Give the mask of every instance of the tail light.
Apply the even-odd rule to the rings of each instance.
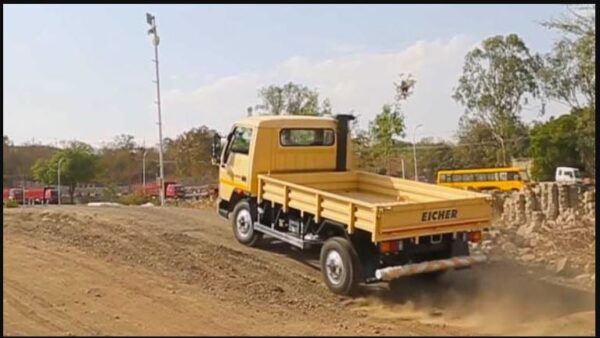
[[[468,233],[468,240],[471,242],[480,242],[482,238],[482,234],[481,231],[473,231]]]
[[[386,242],[381,242],[379,246],[382,253],[385,253],[396,252],[402,249],[402,242],[400,241],[384,241]]]

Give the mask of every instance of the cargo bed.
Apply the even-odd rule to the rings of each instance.
[[[359,171],[346,171],[344,172],[319,172],[296,174],[268,174],[258,175],[258,202],[265,201],[282,206],[284,212],[294,209],[314,215],[316,223],[323,219],[328,219],[347,225],[347,232],[352,233],[356,228],[371,232],[373,242],[444,233],[479,230],[489,225],[491,213],[487,195],[435,185]]]

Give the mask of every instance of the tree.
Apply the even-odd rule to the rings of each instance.
[[[92,147],[84,143],[73,141],[68,147],[57,152],[49,160],[38,160],[31,169],[35,179],[46,184],[58,184],[57,175],[58,163],[62,158],[61,169],[61,184],[68,185],[71,204],[74,200],[74,194],[77,184],[90,182],[96,176],[98,168],[98,157],[95,155]]]
[[[30,168],[39,159],[48,159],[57,149],[47,145],[28,143],[20,145],[16,145],[11,141],[9,137],[5,135],[4,137],[3,152],[3,182],[4,186],[13,186],[20,183],[23,180],[28,180],[32,179]]]
[[[498,146],[498,141],[494,136],[492,130],[484,123],[477,119],[464,114],[459,121],[459,126],[457,134],[458,140],[457,148],[454,154],[462,167],[469,168],[494,167],[505,165],[503,155],[502,148]],[[513,137],[504,142],[513,149],[512,154],[513,157],[521,157],[527,155],[529,142],[528,129],[520,120],[511,125],[511,133]]]
[[[483,41],[481,47],[477,47],[466,55],[462,75],[455,90],[453,97],[456,101],[466,107],[466,114],[488,128],[501,149],[502,164],[507,166],[507,159],[515,154],[515,147],[506,141],[514,137],[521,123],[520,114],[523,104],[527,103],[529,95],[534,98],[539,97],[539,87],[537,75],[541,66],[541,57],[532,54],[520,37],[515,34],[511,34],[507,36],[494,36]]]
[[[362,170],[371,171],[375,169],[376,160],[372,149],[371,138],[368,131],[357,129],[353,132],[354,136],[352,139],[352,146],[354,154],[357,164],[358,168]]]
[[[550,29],[558,30],[562,35],[561,39],[556,42],[551,52],[544,57],[546,62],[541,73],[544,85],[545,94],[550,98],[567,104],[573,108],[582,108],[586,106],[595,107],[595,5],[580,6],[580,13],[571,10],[568,16],[543,22],[542,25]],[[581,102],[582,97],[586,102]]]
[[[553,179],[556,166],[562,166],[581,167],[581,162],[577,152],[577,136],[572,133],[576,126],[577,118],[573,115],[563,115],[555,119],[552,116],[549,121],[535,125],[531,131],[531,146],[530,150],[533,161],[532,175],[534,179],[542,181]]]
[[[211,164],[212,142],[216,131],[203,126],[192,129],[180,135],[170,143],[169,154],[176,162],[176,174],[180,177],[194,178],[194,184],[202,184],[216,179],[217,175],[217,169]]]
[[[577,143],[580,155],[588,174],[595,175],[595,21],[595,5],[579,6],[579,12],[570,10],[570,14],[559,19],[553,19],[542,24],[547,28],[557,30],[562,34],[561,39],[556,42],[551,52],[545,55],[544,69],[540,72],[545,95],[549,98],[568,105],[577,119],[575,133],[579,135]]]
[[[395,137],[405,137],[405,127],[404,116],[401,111],[401,104],[413,93],[416,82],[413,78],[411,74],[399,74],[400,80],[398,83],[394,82],[395,90],[395,95],[393,104],[384,104],[381,111],[369,125],[369,132],[372,142],[373,155],[377,160],[383,161],[386,174],[391,172],[391,161],[398,143]]]
[[[452,169],[461,167],[460,161],[455,154],[457,147],[451,144],[444,142],[435,142],[430,138],[424,138],[417,144],[418,152],[418,161],[419,171],[422,172],[428,182],[435,182],[437,173],[440,169]],[[404,156],[407,160],[405,164],[407,171],[414,171],[414,163],[412,153],[412,148],[408,147],[405,151]]]
[[[262,101],[262,105],[257,105],[256,108],[265,108],[268,115],[309,115],[318,116],[327,114],[331,114],[331,105],[328,99],[325,99],[321,107],[319,103],[319,96],[318,92],[300,84],[290,82],[282,86],[272,85],[259,90],[259,97]]]
[[[332,109],[332,107],[329,99],[327,98],[325,99],[324,99],[321,105],[321,111],[320,115],[326,116],[330,116],[333,114]]]
[[[375,118],[370,124],[370,132],[373,139],[373,148],[376,158],[383,161],[387,173],[391,172],[390,163],[391,158],[394,153],[395,143],[394,138],[398,136],[403,138],[405,134],[404,131],[405,128],[404,117],[398,109],[393,109],[391,105],[387,104],[382,107],[382,111]]]
[[[121,134],[115,137],[112,142],[100,149],[99,170],[98,177],[102,181],[107,184],[127,185],[131,186],[139,177],[141,173],[141,158],[143,151],[141,153],[136,145],[132,135]]]

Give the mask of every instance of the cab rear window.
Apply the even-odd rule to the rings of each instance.
[[[333,129],[317,128],[308,128],[306,129],[282,129],[280,133],[280,144],[283,146],[330,146],[334,144],[335,140],[335,134]]]

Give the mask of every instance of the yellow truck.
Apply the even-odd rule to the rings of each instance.
[[[363,283],[388,282],[403,276],[418,274],[436,276],[451,268],[467,268],[473,264],[485,261],[487,257],[470,255],[468,241],[481,241],[481,232],[490,225],[491,213],[488,195],[355,170],[349,127],[352,115],[338,115],[333,117],[283,116],[260,116],[244,118],[236,123],[223,143],[217,137],[213,146],[213,161],[219,168],[219,186],[217,210],[220,215],[230,220],[234,235],[240,243],[250,246],[257,245],[263,236],[271,237],[303,249],[320,245],[320,266],[325,283],[332,292],[345,295],[354,293]]]

